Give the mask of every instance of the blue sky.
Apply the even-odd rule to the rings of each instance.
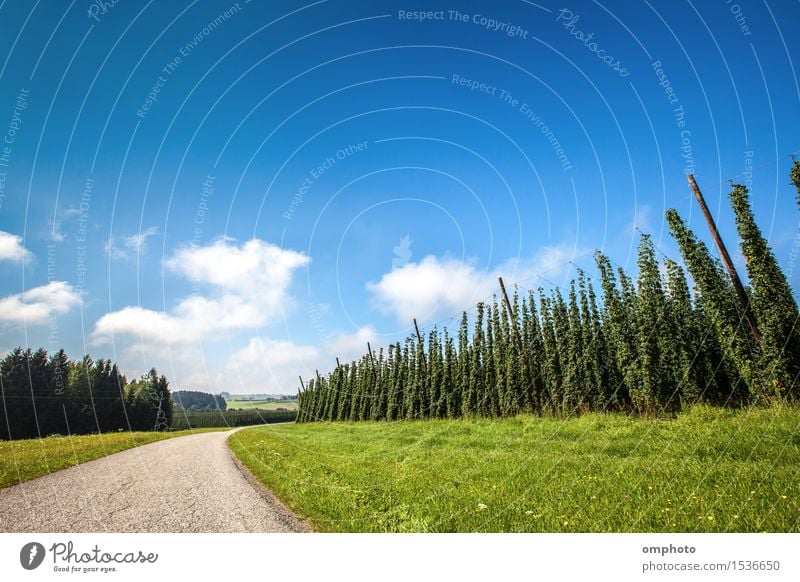
[[[591,252],[600,248],[633,272],[639,228],[651,233],[662,252],[678,257],[663,220],[664,209],[675,207],[705,236],[684,175],[694,172],[732,248],[736,237],[726,202],[728,178],[751,183],[754,209],[795,289],[797,212],[787,175],[792,151],[799,150],[800,90],[794,61],[800,45],[791,25],[800,19],[800,4],[787,2],[526,2],[227,2],[36,2],[5,0],[0,9],[0,247],[0,351],[27,344],[115,358],[131,377],[155,365],[171,378],[174,389],[295,392],[297,375],[330,368],[336,356],[346,359],[409,334],[413,316],[426,328],[442,324],[495,291],[497,275],[524,288],[565,284],[577,264],[593,274]]]

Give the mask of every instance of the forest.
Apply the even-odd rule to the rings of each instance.
[[[16,348],[0,360],[0,387],[2,391],[3,417],[0,423],[0,439],[4,440],[63,435],[85,434],[123,430],[164,431],[169,429],[172,421],[173,407],[168,380],[154,369],[137,380],[128,382],[115,363],[102,359],[93,361],[88,355],[78,361],[70,360],[63,349],[50,356],[43,347],[37,350]]]
[[[191,411],[225,411],[227,407],[227,403],[224,397],[220,395],[215,395],[204,392],[185,390],[172,391],[172,397],[175,407],[177,413],[182,410]]]
[[[665,213],[670,232],[677,243],[684,266],[666,256],[660,261],[651,237],[643,233],[639,243],[636,280],[602,252],[595,252],[596,280],[580,270],[567,289],[514,291],[512,299],[478,304],[472,319],[464,312],[457,332],[434,328],[426,336],[415,335],[349,363],[338,365],[329,375],[310,380],[300,392],[298,422],[513,416],[521,413],[565,417],[591,411],[615,411],[647,417],[667,417],[698,403],[725,407],[768,406],[798,400],[798,375],[800,371],[800,337],[798,308],[788,280],[754,218],[748,188],[733,183],[729,197],[750,286],[737,288],[735,278],[672,208]],[[800,162],[794,162],[790,176],[800,207]]]

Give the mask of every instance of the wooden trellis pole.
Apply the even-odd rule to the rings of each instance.
[[[706,204],[703,196],[697,184],[693,175],[689,173],[688,180],[707,223],[713,239],[720,253],[722,261],[725,266],[734,288],[737,296],[742,314],[746,320],[757,343],[761,342],[761,334],[757,326],[757,323],[751,309],[749,298],[740,279],[725,245],[720,236],[713,218]]]
[[[416,318],[413,318],[414,327],[415,329],[418,340],[421,346],[423,346],[422,353],[422,360],[423,370],[427,370],[427,363],[425,357],[424,346],[424,342],[419,330]]]

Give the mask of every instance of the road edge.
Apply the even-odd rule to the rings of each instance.
[[[281,502],[277,496],[268,488],[256,478],[253,474],[236,455],[229,445],[229,440],[231,436],[240,430],[253,427],[243,427],[239,429],[232,431],[225,440],[225,445],[230,456],[238,470],[259,495],[275,512],[279,521],[288,527],[292,533],[315,533],[315,531],[307,521],[302,519]]]

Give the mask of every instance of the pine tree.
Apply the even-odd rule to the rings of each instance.
[[[49,409],[47,422],[48,430],[46,434],[67,434],[66,420],[67,400],[67,389],[70,361],[65,351],[61,349],[56,353],[52,355],[49,362],[50,372],[50,385],[49,392],[51,396],[51,405]],[[124,400],[124,387],[127,382],[121,377],[120,397]],[[128,425],[123,403],[122,401],[124,423],[122,427],[127,429]]]

